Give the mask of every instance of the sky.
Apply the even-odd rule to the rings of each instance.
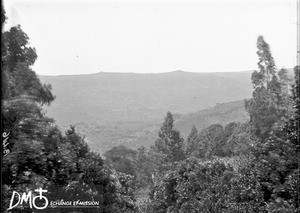
[[[41,75],[58,75],[85,74],[101,72],[119,72],[152,73],[168,72],[179,70],[190,72],[229,72],[252,70],[257,69],[256,41],[258,36],[262,35],[270,46],[275,61],[278,68],[293,68],[296,64],[296,6],[297,0],[174,0],[53,0],[3,0],[7,18],[5,30],[20,23],[22,29],[30,37],[30,46],[35,47],[38,57],[32,69]]]

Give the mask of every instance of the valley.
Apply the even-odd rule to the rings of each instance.
[[[100,73],[84,75],[58,76],[40,76],[42,83],[51,83],[56,99],[51,106],[44,108],[48,116],[54,118],[59,127],[63,130],[74,124],[77,130],[85,136],[92,150],[103,153],[117,145],[125,145],[132,148],[143,146],[148,147],[154,143],[159,128],[167,111],[174,113],[175,125],[185,139],[193,124],[200,130],[212,124],[219,123],[223,125],[233,121],[238,122],[245,122],[248,118],[244,108],[244,99],[251,97],[251,82],[248,82],[252,71],[215,73],[192,73],[181,71],[155,74],[111,73]]]

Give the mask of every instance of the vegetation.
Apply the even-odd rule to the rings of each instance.
[[[94,120],[90,122],[85,120],[87,119],[82,117],[82,122],[71,122],[81,134],[85,135],[91,149],[100,153],[104,154],[115,146],[122,145],[133,149],[137,149],[142,146],[149,148],[157,138],[161,123],[162,118],[148,121],[135,121],[117,122],[109,121],[105,124],[100,124],[104,121],[100,118],[93,118]],[[188,114],[173,114],[174,122],[174,126],[180,133],[181,137],[186,138],[190,132],[193,125],[194,124],[199,131],[217,122],[224,126],[231,122],[241,123],[248,120],[249,116],[244,108],[244,100],[240,100],[227,103],[219,104],[209,108]],[[61,114],[51,113],[48,111],[47,115],[53,115],[56,119],[57,123],[60,127],[64,126],[58,121],[65,119],[59,115]],[[62,107],[66,107],[68,111],[72,111],[71,106],[65,106],[69,103],[64,103]],[[66,124],[66,129],[70,126]],[[56,107],[59,105],[56,102]],[[86,108],[83,105],[82,108]]]
[[[237,212],[266,212],[270,213],[281,212],[299,212],[299,103],[299,67],[294,67],[294,81],[287,76],[288,71],[284,69],[277,71],[269,46],[260,35],[257,42],[259,62],[259,71],[254,71],[252,77],[254,91],[251,99],[245,100],[245,108],[250,117],[250,121],[242,122],[231,122],[223,126],[219,124],[213,124],[200,130],[193,126],[185,141],[180,137],[180,132],[174,129],[174,120],[172,114],[168,112],[158,134],[157,139],[152,147],[147,151],[143,148],[143,153],[148,153],[144,160],[148,162],[146,166],[151,164],[151,181],[144,182],[143,187],[148,187],[150,191],[148,199],[139,205],[140,212],[172,212],[176,213],[195,212]],[[142,173],[140,167],[134,175],[138,176]],[[137,160],[133,158],[132,165],[137,164]]]
[[[51,85],[42,84],[36,74],[31,68],[37,57],[35,49],[29,46],[29,38],[18,25],[3,33],[1,42],[2,52],[2,76],[5,83],[2,87],[3,106],[1,114],[2,118],[2,133],[9,137],[5,148],[6,152],[2,154],[2,182],[3,186],[2,197],[2,212],[7,212],[13,191],[21,193],[40,188],[48,190],[47,195],[48,200],[67,200],[99,201],[99,205],[93,208],[75,209],[90,212],[135,212],[136,208],[131,187],[131,177],[118,172],[106,165],[100,155],[90,150],[84,138],[71,126],[64,134],[60,131],[51,118],[46,117],[41,107],[44,103],[50,105],[54,100],[54,96],[51,91]],[[31,210],[29,203],[23,203],[9,212],[37,212],[36,208]],[[42,212],[69,212],[70,209],[55,209],[47,208]]]
[[[52,93],[50,84],[42,84],[32,67],[37,57],[36,50],[29,45],[29,39],[19,25],[4,33],[1,41],[2,53],[2,73],[5,83],[2,87],[3,106],[1,114],[3,135],[9,139],[2,156],[3,198],[2,212],[7,212],[13,191],[24,192],[42,187],[48,191],[47,197],[51,200],[80,200],[99,201],[100,205],[95,208],[46,209],[42,212],[67,212],[71,211],[96,212],[187,213],[208,212],[241,213],[239,212],[294,213],[299,212],[299,142],[300,98],[299,83],[300,67],[294,67],[294,81],[288,77],[287,70],[277,70],[269,46],[262,36],[258,37],[257,43],[258,65],[259,70],[252,73],[253,94],[251,99],[245,101],[245,108],[250,117],[248,122],[233,122],[212,124],[204,128],[198,128],[194,125],[185,140],[175,126],[174,116],[168,111],[152,147],[146,148],[142,146],[136,150],[123,146],[116,146],[106,152],[103,159],[98,153],[91,150],[84,137],[78,133],[74,126],[70,126],[63,134],[52,119],[46,116],[42,108],[44,104],[50,105],[56,99]],[[40,212],[29,208],[28,204],[21,204],[14,212]],[[143,200],[136,196],[140,190],[149,191],[148,197]]]

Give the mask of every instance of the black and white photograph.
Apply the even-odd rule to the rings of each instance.
[[[300,105],[300,0],[3,0],[1,6],[1,123],[2,145],[1,170],[1,212],[6,213],[300,213],[300,146],[299,137]]]

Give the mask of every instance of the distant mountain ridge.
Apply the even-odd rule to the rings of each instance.
[[[63,128],[72,124],[78,124],[79,128],[84,129],[93,129],[94,133],[87,131],[83,131],[93,146],[100,149],[106,149],[114,143],[122,143],[130,135],[134,138],[148,128],[150,133],[154,130],[154,124],[161,124],[167,111],[181,115],[196,112],[206,108],[211,107],[219,103],[223,103],[241,100],[251,97],[252,90],[251,77],[252,71],[215,73],[193,73],[181,71],[176,71],[168,73],[147,74],[125,73],[108,73],[102,72],[94,74],[80,75],[44,76],[40,76],[42,83],[51,83],[56,99],[50,107],[45,107],[48,116],[53,117],[59,126]],[[188,125],[184,125],[188,120],[182,124],[183,129],[188,129],[192,122]],[[96,133],[94,127],[98,127]],[[144,136],[140,135],[142,140]]]
[[[114,121],[137,121],[159,119],[168,111],[175,113],[188,113],[197,111],[208,107],[213,106],[217,103],[223,103],[251,97],[252,86],[251,83],[251,71],[246,72],[216,73],[200,73],[176,72],[153,74],[113,73],[102,73],[83,75],[57,76],[40,76],[42,82],[51,83],[56,99],[50,107],[46,108],[49,116],[54,117],[59,125],[66,125],[87,120],[97,120],[102,123]]]

